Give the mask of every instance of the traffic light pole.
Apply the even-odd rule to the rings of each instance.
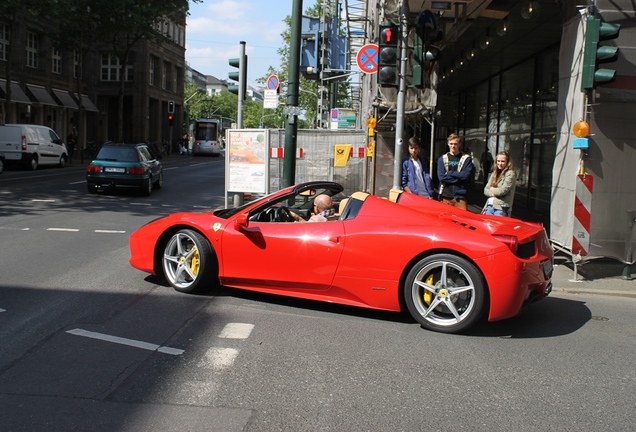
[[[302,0],[294,0],[292,10],[290,50],[288,82],[287,95],[287,107],[298,107],[299,92],[301,28],[302,20]],[[296,155],[297,139],[297,114],[289,112],[285,126],[285,137],[283,163],[282,187],[287,187],[295,184]]]
[[[407,44],[408,33],[406,15],[406,1],[401,1],[400,24],[401,46],[400,52],[399,85],[396,106],[396,115],[395,151],[394,172],[392,189],[401,189],[401,159],[403,142],[406,82],[405,78],[406,74]]]
[[[237,126],[238,130],[243,128],[244,95],[246,94],[246,83],[244,78],[247,65],[246,64],[246,58],[245,54],[246,48],[246,41],[240,41],[239,66],[239,71],[240,75],[239,78],[238,101]]]

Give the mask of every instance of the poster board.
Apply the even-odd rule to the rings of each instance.
[[[265,129],[227,129],[226,134],[226,192],[264,194],[268,193],[269,175],[269,147],[270,143],[269,130]]]

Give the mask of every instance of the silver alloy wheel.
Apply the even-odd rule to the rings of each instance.
[[[407,278],[405,288],[405,299],[412,316],[425,327],[433,330],[445,332],[459,332],[474,324],[482,314],[485,294],[481,276],[473,264],[462,258],[452,255],[443,254],[429,257],[422,260],[412,269]]]
[[[165,248],[163,258],[163,266],[165,275],[171,285],[176,288],[182,290],[187,290],[195,282],[200,270],[201,258],[198,248],[195,241],[191,236],[184,232],[177,232],[170,240]]]

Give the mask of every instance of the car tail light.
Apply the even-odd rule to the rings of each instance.
[[[128,168],[128,173],[132,175],[143,175],[145,172],[144,168],[140,167],[131,167],[133,168]]]
[[[196,147],[197,146],[200,146],[202,144],[199,142],[195,142]]]
[[[518,248],[519,244],[518,243],[518,239],[516,236],[506,235],[494,235],[495,238],[503,243],[507,246],[508,246],[512,253],[516,255]]]
[[[27,151],[27,146],[26,137],[24,134],[21,139],[21,140],[22,151]]]
[[[102,172],[102,167],[97,165],[89,164],[87,167],[87,172],[90,173],[98,173]]]

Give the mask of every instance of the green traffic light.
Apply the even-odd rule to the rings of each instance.
[[[583,63],[581,78],[581,89],[584,91],[594,89],[597,84],[610,82],[614,79],[616,74],[615,70],[597,68],[599,63],[610,62],[616,60],[619,48],[610,46],[599,46],[599,41],[617,38],[620,31],[620,25],[601,22],[601,20],[592,16],[588,16],[586,22]]]

